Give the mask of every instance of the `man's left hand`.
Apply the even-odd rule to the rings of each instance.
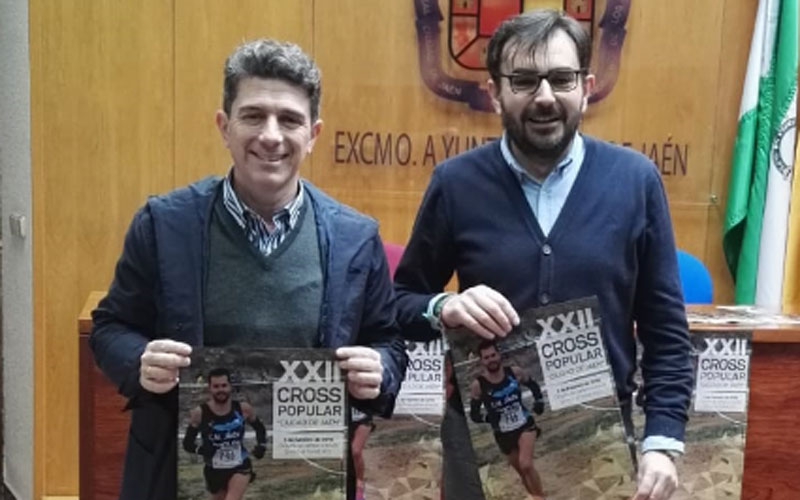
[[[374,399],[379,396],[382,379],[383,368],[381,362],[380,354],[375,350],[367,347],[359,346],[337,348],[336,355],[339,359],[339,367],[347,371],[347,387],[351,396],[358,399]]]
[[[675,465],[670,457],[663,453],[656,451],[648,451],[643,454],[639,465],[638,482],[638,489],[632,500],[668,500],[676,489],[678,484],[678,479]]]

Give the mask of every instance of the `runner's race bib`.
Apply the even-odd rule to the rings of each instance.
[[[212,467],[215,469],[229,469],[241,465],[242,459],[241,446],[237,443],[232,443],[228,444],[225,444],[218,448],[217,449],[212,459]]]
[[[499,428],[501,432],[511,432],[521,427],[526,422],[526,417],[523,409],[521,403],[515,403],[515,404],[504,407],[501,412],[499,423]]]

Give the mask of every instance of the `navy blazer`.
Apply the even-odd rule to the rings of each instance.
[[[203,293],[208,257],[208,229],[214,200],[220,195],[221,178],[210,177],[164,195],[151,197],[135,215],[128,231],[108,294],[93,312],[93,327],[90,342],[97,364],[128,399],[131,421],[120,500],[173,500],[176,494],[177,434],[177,389],[161,396],[146,391],[139,384],[139,359],[149,341],[158,338],[168,338],[198,346],[203,344]],[[323,295],[319,325],[320,344],[332,348],[352,344],[369,345],[380,353],[384,369],[381,395],[376,400],[352,402],[357,408],[389,417],[404,374],[407,358],[395,319],[395,299],[385,256],[375,221],[332,199],[307,181],[303,182],[315,215],[323,266]]]

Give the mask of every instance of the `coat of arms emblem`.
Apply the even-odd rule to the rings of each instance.
[[[420,65],[423,80],[431,91],[443,98],[467,103],[472,109],[492,112],[491,99],[481,85],[486,78],[485,55],[489,40],[497,27],[506,19],[530,9],[545,7],[560,9],[579,21],[591,36],[595,33],[595,0],[414,0]],[[598,25],[600,33],[600,43],[595,45],[592,70],[597,76],[597,87],[589,102],[598,101],[606,96],[613,87],[619,67],[620,54],[625,35],[625,27],[631,0],[606,0],[604,13]],[[442,58],[445,49],[449,57]]]

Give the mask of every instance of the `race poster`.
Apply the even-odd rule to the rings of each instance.
[[[454,368],[476,458],[485,500],[510,500],[536,495],[556,500],[630,499],[635,492],[635,472],[625,433],[603,337],[601,316],[596,296],[529,310],[522,314],[520,324],[507,336],[492,343],[464,330],[447,331],[447,337],[454,360]]]
[[[331,349],[262,349],[229,347],[225,348],[194,348],[191,357],[191,366],[181,370],[179,388],[178,445],[178,500],[206,499],[221,491],[244,491],[242,498],[256,500],[302,499],[343,500],[346,496],[349,409],[344,375]]]
[[[690,324],[695,325],[690,332],[692,347],[692,361],[695,379],[684,439],[685,453],[676,462],[680,483],[672,497],[673,500],[715,500],[720,498],[739,500],[741,496],[747,416],[752,332],[740,326],[752,327],[752,323],[742,323],[738,328],[732,324],[725,326],[721,323],[722,314],[703,314],[690,318]],[[643,409],[637,405],[634,417],[637,442],[641,440],[645,421]]]

